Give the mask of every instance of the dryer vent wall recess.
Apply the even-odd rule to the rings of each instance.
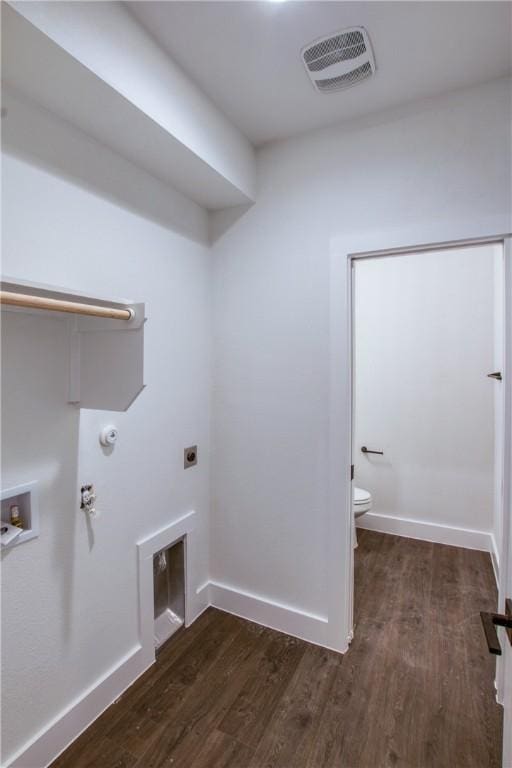
[[[302,49],[301,56],[307,72],[316,90],[322,93],[330,93],[350,87],[359,83],[374,74],[376,69],[374,56],[367,31],[362,27],[352,27],[314,41]]]

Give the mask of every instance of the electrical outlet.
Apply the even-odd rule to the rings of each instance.
[[[197,465],[197,445],[184,448],[184,469]]]

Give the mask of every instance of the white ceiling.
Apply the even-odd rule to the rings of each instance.
[[[149,1],[127,3],[132,12],[168,53],[247,137],[256,145],[334,123],[363,116],[415,100],[506,75],[511,72],[511,2],[325,2],[312,0],[280,2],[242,0],[233,2],[155,2]],[[377,74],[356,87],[332,94],[317,94],[308,78],[300,58],[300,49],[314,39],[349,26],[364,26],[368,30],[375,54]]]

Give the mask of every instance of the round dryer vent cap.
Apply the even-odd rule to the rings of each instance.
[[[100,442],[103,446],[108,447],[114,446],[116,444],[118,437],[118,432],[117,428],[113,425],[108,425],[101,430],[100,435]]]

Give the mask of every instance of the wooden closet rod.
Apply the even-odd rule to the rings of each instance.
[[[29,308],[39,309],[107,318],[115,319],[128,320],[132,319],[135,313],[132,308],[123,309],[111,307],[92,305],[76,302],[37,296],[5,291],[0,291],[0,304]]]

